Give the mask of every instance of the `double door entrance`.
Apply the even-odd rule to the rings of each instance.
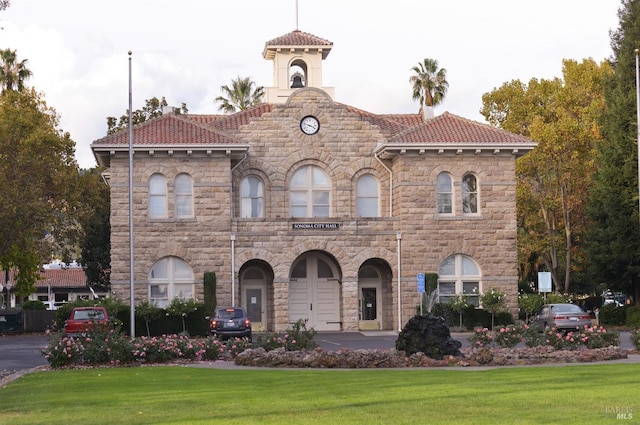
[[[336,265],[332,260],[323,254],[314,252],[305,254],[298,259],[292,269],[289,285],[289,322],[294,323],[300,320],[307,320],[307,327],[322,331],[337,331],[341,330],[340,311],[340,287]]]

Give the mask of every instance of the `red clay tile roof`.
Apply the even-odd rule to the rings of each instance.
[[[387,115],[378,115],[347,105],[336,103],[336,104],[344,106],[348,111],[356,114],[373,125],[379,126],[385,136],[390,137],[409,128],[411,125],[415,125],[422,122],[422,119],[420,115],[405,115],[407,116],[389,114]]]
[[[445,111],[444,113],[430,120],[419,126],[413,127],[391,138],[389,144],[461,144],[472,144],[476,145],[487,144],[501,144],[528,145],[534,143],[530,138],[514,134],[489,125],[476,122],[450,113]]]
[[[40,271],[42,278],[35,283],[36,288],[47,288],[50,283],[52,288],[82,288],[87,287],[87,278],[84,269],[77,267],[73,267],[71,268],[65,268],[45,269]],[[4,287],[6,283],[6,274],[4,271],[0,271],[0,282]],[[13,269],[10,273],[9,282],[14,286],[16,272]]]
[[[261,117],[264,113],[271,112],[273,108],[272,104],[263,103],[243,111],[240,111],[236,113],[227,115],[216,115],[215,118],[204,124],[206,128],[209,128],[217,130],[227,134],[233,134],[237,133],[240,127],[248,124],[252,118]],[[186,115],[187,119],[191,119],[191,115]]]
[[[202,124],[178,114],[168,114],[144,122],[134,126],[133,133],[134,146],[147,145],[209,145],[222,144],[226,145],[239,144],[238,140],[231,136],[214,130],[205,128]],[[118,145],[116,146],[128,145],[129,141],[129,134],[128,130],[124,130],[95,141],[94,144],[99,145]]]
[[[321,48],[323,52],[322,55],[324,60],[327,57],[333,45],[333,43],[329,41],[308,33],[297,30],[294,31],[266,42],[263,52],[263,57],[269,59],[273,59],[276,48],[280,48],[311,47]]]

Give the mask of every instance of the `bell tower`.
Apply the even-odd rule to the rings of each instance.
[[[334,100],[334,87],[322,87],[322,62],[330,53],[333,43],[323,39],[296,29],[292,32],[265,43],[263,58],[273,61],[273,76],[274,86],[266,88],[264,100],[267,103],[284,103],[289,96],[297,89],[308,87],[313,87],[322,89]]]

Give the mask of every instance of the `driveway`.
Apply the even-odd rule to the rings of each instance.
[[[47,365],[48,363],[40,351],[47,346],[48,341],[48,337],[41,334],[33,335],[27,334],[21,335],[0,335],[0,382],[7,376],[22,370],[30,369],[35,367]]]

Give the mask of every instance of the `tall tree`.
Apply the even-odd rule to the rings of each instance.
[[[32,72],[27,68],[27,59],[18,62],[17,50],[5,49],[0,51],[0,83],[2,87],[2,92],[9,90],[13,90],[22,91],[24,88],[24,82],[32,76]]]
[[[574,271],[581,271],[584,267],[583,240],[588,224],[584,219],[587,198],[594,171],[594,147],[601,141],[597,122],[604,109],[603,80],[612,72],[607,61],[599,65],[590,58],[579,63],[572,60],[563,60],[563,79],[543,80],[533,79],[526,85],[518,81],[507,82],[500,88],[484,95],[482,113],[489,122],[506,130],[530,137],[539,144],[534,150],[517,161],[517,196],[519,233],[518,244],[520,270],[528,273],[542,264],[550,272],[557,289],[568,294]],[[534,259],[538,264],[529,264]]]
[[[82,210],[78,217],[82,229],[80,242],[81,250],[80,262],[84,268],[87,276],[87,282],[92,286],[99,286],[107,289],[110,285],[110,188],[104,182],[99,168],[94,168],[87,170],[81,170],[79,190],[83,199]]]
[[[413,87],[413,100],[418,100],[420,104],[420,112],[423,112],[424,107],[432,107],[438,105],[444,100],[448,87],[448,82],[446,78],[446,69],[442,68],[438,68],[438,61],[433,59],[425,58],[423,62],[419,62],[417,66],[414,66],[411,70],[415,73],[410,78],[410,82]]]
[[[620,290],[633,295],[636,303],[640,303],[640,234],[638,192],[637,120],[635,49],[640,48],[640,0],[623,0],[618,13],[620,24],[618,29],[610,34],[613,53],[611,62],[614,73],[605,81],[605,93],[606,109],[602,119],[602,133],[604,141],[597,146],[597,171],[589,202],[588,214],[593,223],[587,235],[588,257],[594,279],[608,288]]]
[[[58,129],[58,118],[54,110],[48,107],[35,91],[26,89],[21,92],[9,90],[0,95],[0,189],[3,205],[0,209],[0,266],[5,270],[17,268],[20,276],[16,286],[16,292],[24,297],[32,291],[40,262],[37,243],[59,223],[59,217],[67,215],[77,207],[78,198],[74,190],[77,177],[77,165],[74,158],[75,145],[68,134]]]
[[[160,100],[156,97],[152,97],[154,98],[145,100],[145,106],[142,108],[132,112],[132,122],[134,126],[146,121],[163,115],[167,109],[168,104],[164,96]],[[107,117],[107,134],[112,134],[124,130],[128,128],[129,114],[128,109],[125,114],[118,119],[114,117]],[[175,114],[187,114],[188,110],[186,104],[182,103],[181,107],[171,107],[170,111]]]
[[[230,87],[226,85],[219,87],[225,96],[220,96],[215,99],[213,103],[220,103],[218,110],[228,113],[233,113],[239,110],[241,111],[262,103],[262,98],[264,95],[264,87],[260,86],[256,86],[255,82],[251,81],[249,77],[243,78],[239,76],[232,80]]]

